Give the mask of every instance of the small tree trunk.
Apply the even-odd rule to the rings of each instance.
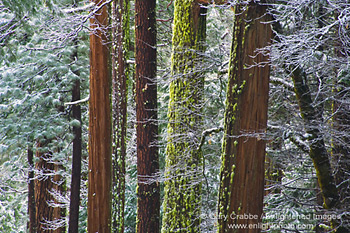
[[[72,233],[78,232],[79,222],[79,215],[80,193],[81,171],[82,144],[81,138],[82,134],[81,125],[77,126],[73,126],[74,139],[73,140],[72,170],[71,187],[70,207],[69,218],[69,232]],[[72,94],[72,101],[80,100],[80,80],[76,80],[73,87]],[[72,112],[73,118],[81,123],[81,109],[80,105],[72,105]]]
[[[137,204],[137,232],[150,232],[155,233],[159,232],[160,199],[159,184],[157,179],[157,175],[159,171],[158,145],[157,102],[156,62],[156,0],[135,0],[135,18],[136,54],[135,58],[136,64],[136,94],[137,146],[137,161],[138,183],[137,193],[138,197]]]
[[[310,135],[308,138],[310,145],[310,150],[309,155],[313,162],[315,168],[318,181],[322,194],[324,203],[324,207],[327,209],[333,208],[337,204],[339,197],[337,189],[335,184],[335,180],[332,174],[332,170],[326,147],[324,142],[323,137],[318,127],[317,123],[320,119],[316,116],[320,116],[319,115],[313,106],[309,88],[308,87],[304,80],[306,80],[306,73],[300,68],[291,67],[291,70],[293,70],[292,75],[296,97],[298,101],[299,107],[306,131]]]
[[[111,180],[112,170],[111,147],[111,124],[110,91],[109,68],[108,64],[109,56],[109,52],[106,39],[106,27],[108,23],[108,18],[107,7],[105,4],[90,20],[92,31],[90,35],[90,90],[89,113],[89,170],[88,193],[88,232],[93,233],[97,232],[102,233],[107,233],[111,231]],[[94,0],[96,7],[100,7],[106,1]]]
[[[124,220],[125,198],[125,176],[126,170],[125,166],[126,152],[127,113],[127,100],[129,72],[129,67],[127,63],[128,58],[130,39],[129,30],[129,17],[130,5],[129,0],[115,0],[112,5],[112,45],[112,64],[113,98],[112,102],[113,122],[113,140],[114,144],[113,149],[113,188],[112,211],[112,224],[114,232],[123,233],[124,231]]]
[[[36,216],[35,199],[34,180],[34,168],[33,155],[34,157],[33,151],[30,147],[27,152],[27,156],[29,166],[28,179],[28,213],[29,217],[28,232],[31,233],[36,233]]]

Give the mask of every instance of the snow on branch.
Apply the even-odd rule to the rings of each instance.
[[[89,101],[90,96],[87,96],[86,98],[79,100],[71,102],[67,102],[63,104],[65,105],[74,105],[84,103]]]

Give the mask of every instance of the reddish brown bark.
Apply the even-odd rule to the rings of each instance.
[[[109,67],[108,68],[109,52],[106,42],[106,27],[108,23],[108,19],[107,6],[103,6],[90,20],[91,27],[92,31],[90,35],[90,90],[89,113],[89,170],[88,193],[88,232],[95,233],[95,232],[104,233],[111,231],[111,163],[111,117],[110,100],[109,96],[110,92]],[[104,1],[94,0],[93,2],[99,7]]]
[[[264,134],[266,132],[269,83],[268,55],[257,54],[256,49],[263,48],[270,43],[272,34],[270,25],[262,22],[269,21],[266,12],[266,6],[260,5],[251,0],[247,7],[240,5],[235,5],[235,13],[234,32],[229,71],[229,80],[227,92],[223,154],[223,166],[221,174],[221,184],[219,198],[219,232],[260,232],[259,225],[263,209],[265,145]],[[236,229],[228,224],[248,224],[245,229]],[[238,214],[251,216],[246,218],[237,218]],[[252,224],[250,229],[249,224]]]
[[[159,185],[156,176],[159,168],[157,138],[158,130],[157,121],[157,96],[156,73],[156,14],[155,10],[156,4],[156,0],[136,0],[135,5],[136,14],[135,18],[136,52],[136,102],[137,124],[137,159],[138,181],[138,193],[137,232],[150,232],[155,233],[159,232],[159,212],[160,206]]]
[[[61,176],[57,174],[57,171],[63,168],[52,161],[52,152],[48,152],[46,146],[47,148],[48,142],[44,143],[38,143],[38,149],[36,155],[39,160],[35,165],[36,173],[36,179],[34,180],[35,200],[35,210],[36,216],[35,216],[37,232],[39,233],[43,232],[48,233],[56,233],[65,232],[65,226],[56,229],[57,226],[53,223],[59,220],[65,216],[65,209],[58,207],[53,207],[53,204],[59,204],[54,198],[55,197],[51,194],[53,191],[57,191],[61,194],[64,190],[64,182]]]

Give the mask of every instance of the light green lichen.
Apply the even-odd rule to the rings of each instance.
[[[173,79],[170,85],[169,91],[168,128],[168,141],[166,151],[166,177],[163,210],[164,210],[162,232],[200,232],[199,209],[200,201],[201,185],[197,181],[202,161],[201,162],[202,155],[200,151],[197,151],[194,138],[201,134],[193,134],[188,132],[196,132],[201,120],[198,113],[198,106],[201,101],[200,91],[203,86],[203,78],[195,70],[196,62],[200,60],[196,52],[201,49],[198,42],[202,39],[198,30],[195,26],[195,22],[194,9],[194,0],[175,0],[173,35],[172,42],[173,46],[172,53],[172,75]],[[178,192],[182,194],[180,198]],[[195,186],[192,182],[196,182]]]

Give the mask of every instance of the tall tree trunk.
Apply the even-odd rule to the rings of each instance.
[[[268,96],[269,86],[269,58],[267,54],[258,53],[257,49],[267,47],[271,41],[272,33],[271,26],[265,22],[269,22],[269,17],[266,13],[266,6],[251,1],[246,4],[237,4],[234,8],[235,18],[229,68],[229,78],[227,90],[222,159],[222,166],[221,170],[218,214],[219,218],[219,232],[260,232],[259,224],[263,210],[265,145],[264,135],[266,131],[267,123]],[[247,224],[246,228],[242,229],[234,228],[232,224]],[[239,215],[247,215],[247,218],[239,218]]]
[[[200,212],[201,190],[201,175],[202,153],[197,148],[200,141],[202,97],[204,78],[200,68],[202,50],[204,49],[203,42],[205,40],[206,26],[206,18],[205,9],[200,7],[196,1],[192,0],[175,0],[173,36],[172,43],[173,48],[172,55],[172,79],[170,85],[170,95],[168,113],[168,141],[166,151],[166,168],[165,172],[166,178],[165,185],[164,210],[162,232],[200,232]]]
[[[112,215],[113,232],[124,233],[124,220],[125,198],[125,174],[126,170],[125,166],[126,152],[127,111],[127,94],[128,90],[129,68],[127,63],[129,50],[130,38],[129,30],[130,30],[129,16],[130,6],[129,0],[115,0],[112,5],[112,45],[112,78],[113,98],[112,102],[113,122],[113,140],[114,144],[113,149],[113,182]]]
[[[32,149],[28,147],[27,156],[29,166],[28,179],[28,213],[29,217],[28,230],[29,233],[35,233],[37,232],[36,227],[36,216],[35,199],[34,180],[34,164],[33,160],[34,154]]]
[[[155,233],[159,232],[160,199],[159,184],[157,177],[159,171],[158,144],[157,104],[156,55],[156,0],[135,0],[135,21],[136,51],[135,59],[136,65],[136,115],[137,127],[136,131],[137,135],[137,177],[138,182],[137,193],[138,197],[137,202],[137,232],[150,232]]]
[[[78,232],[79,226],[79,216],[80,194],[81,170],[82,147],[82,143],[81,114],[81,108],[79,104],[74,104],[72,107],[72,115],[73,119],[80,122],[80,126],[73,126],[73,132],[74,136],[73,143],[72,166],[71,191],[70,201],[69,224],[69,232],[72,233]],[[72,102],[80,100],[80,80],[76,80],[73,87],[72,92]],[[77,58],[77,51],[73,55],[74,58]],[[77,45],[77,43],[74,44]]]
[[[88,193],[88,232],[94,233],[96,232],[103,233],[107,233],[111,231],[111,184],[112,170],[111,147],[111,124],[110,91],[109,68],[108,64],[109,56],[109,52],[107,44],[106,35],[108,20],[107,6],[105,5],[105,1],[93,0],[97,7],[101,8],[90,20],[91,27],[92,31],[90,35],[90,90],[89,113],[89,170]]]

